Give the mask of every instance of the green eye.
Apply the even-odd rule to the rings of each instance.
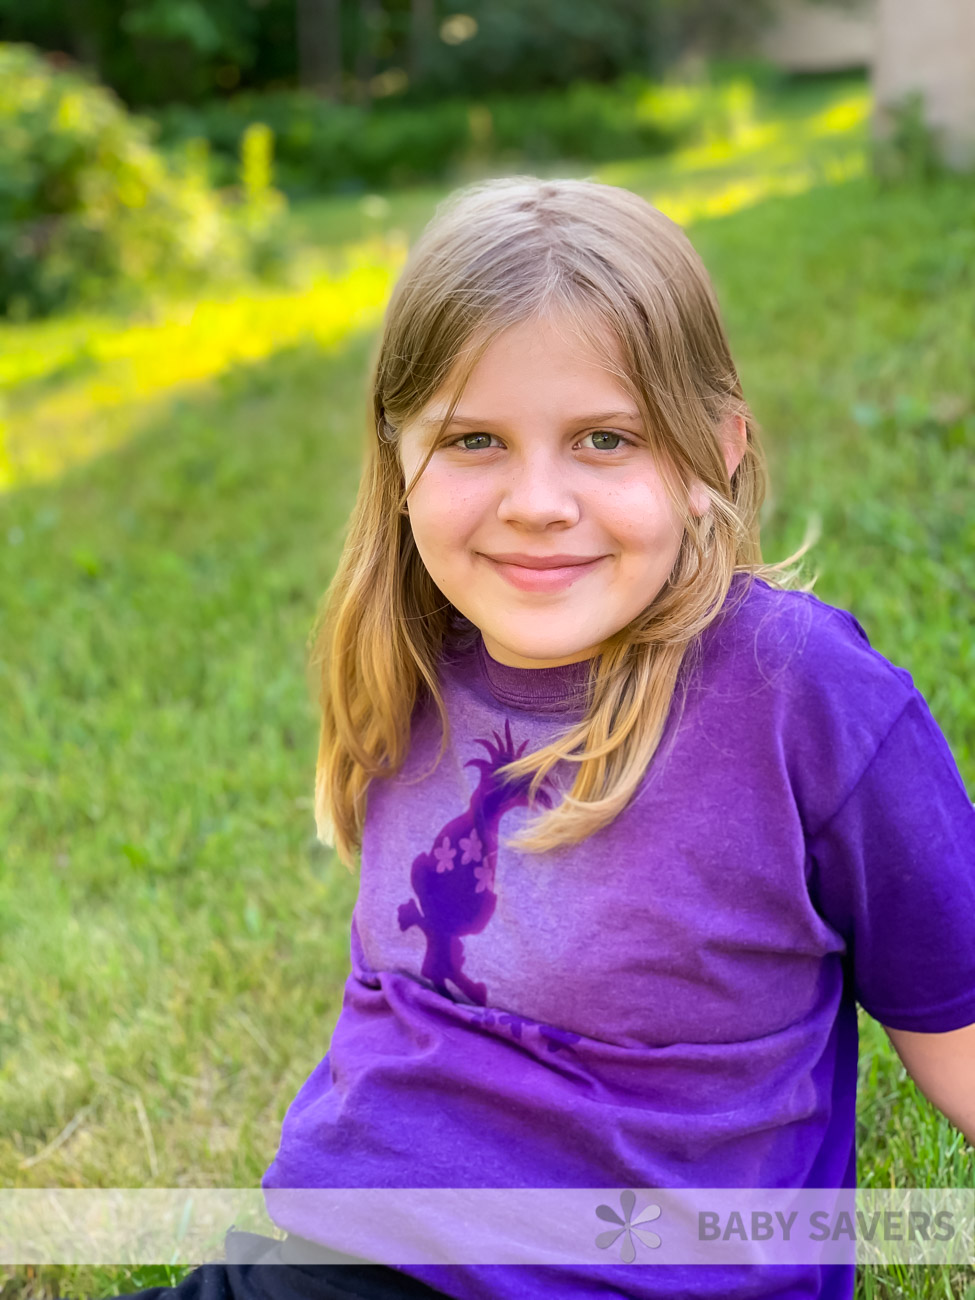
[[[460,443],[464,443],[469,439],[479,438],[484,439],[490,439],[492,436],[485,433],[468,433],[460,437],[449,445],[456,446]],[[461,450],[473,450],[470,448],[462,447]]]
[[[600,430],[586,436],[597,438],[603,438],[608,437],[617,439],[618,443],[623,444],[628,444],[629,440],[625,439],[622,435],[613,431],[605,430]],[[612,447],[607,450],[617,450],[617,447]]]

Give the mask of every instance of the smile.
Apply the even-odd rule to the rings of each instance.
[[[495,561],[487,556],[482,556],[491,567],[511,585],[521,590],[547,592],[561,589],[594,571],[607,557],[601,557],[587,563],[555,568],[542,569]]]

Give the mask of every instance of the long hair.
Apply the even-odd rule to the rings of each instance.
[[[436,587],[419,556],[403,506],[446,429],[472,369],[494,338],[516,323],[555,315],[586,338],[637,403],[668,494],[684,518],[684,535],[670,576],[652,602],[590,659],[584,715],[545,746],[498,769],[501,779],[531,776],[529,801],[560,759],[578,766],[565,797],[507,846],[534,853],[579,842],[613,820],[632,799],[658,747],[683,673],[700,648],[700,635],[720,613],[736,573],[746,573],[784,589],[801,578],[800,558],[816,540],[815,535],[779,564],[762,563],[758,518],[769,480],[758,428],[745,401],[707,271],[683,231],[648,202],[625,189],[586,180],[518,176],[475,183],[449,195],[415,243],[389,301],[373,367],[364,469],[340,559],[313,628],[309,667],[320,683],[321,726],[314,797],[317,834],[351,870],[361,843],[369,782],[398,774],[408,754],[414,709],[421,700],[433,700],[443,731],[438,763],[448,744],[449,722],[438,685],[438,663],[467,621]],[[398,435],[442,389],[450,395],[443,422],[411,484],[404,483]],[[729,480],[722,448],[722,428],[741,415],[748,431],[744,454]],[[693,479],[705,484],[711,505],[702,517],[691,512],[686,498]]]

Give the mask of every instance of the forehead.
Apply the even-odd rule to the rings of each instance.
[[[426,404],[417,422],[425,429],[440,423],[457,397],[456,420],[488,414],[488,410],[506,411],[556,407],[564,413],[602,409],[633,408],[635,389],[625,369],[618,340],[604,320],[579,320],[564,317],[532,319],[509,326],[488,339],[470,342],[441,387]]]

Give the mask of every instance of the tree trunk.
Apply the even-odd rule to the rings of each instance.
[[[342,57],[341,52],[341,0],[297,0],[297,32],[300,84],[327,99],[339,100],[341,96]]]
[[[357,99],[367,103],[371,101],[372,93],[370,82],[375,73],[376,59],[376,45],[383,14],[380,0],[358,0],[357,10],[359,15],[356,54],[356,65]]]
[[[408,66],[408,76],[412,85],[422,82],[429,65],[429,57],[435,34],[434,27],[435,23],[434,0],[411,0],[410,13],[410,36]]]
[[[967,0],[879,0],[876,56],[873,67],[873,83],[875,102],[874,132],[879,141],[889,141],[897,135],[900,110],[914,93],[920,95],[923,124],[929,129],[942,163],[961,170],[975,166],[975,4]]]

